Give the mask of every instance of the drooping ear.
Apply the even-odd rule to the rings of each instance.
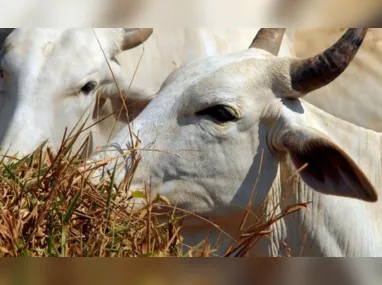
[[[132,28],[128,29],[122,29],[124,30],[123,37],[121,43],[121,50],[123,51],[128,50],[134,48],[138,46],[144,42],[150,37],[153,32],[153,28]]]
[[[374,202],[378,200],[378,196],[374,187],[364,173],[352,159],[341,149],[329,139],[322,134],[310,129],[297,126],[291,126],[277,138],[277,143],[285,150],[289,153],[294,164],[297,169],[303,168],[299,173],[304,182],[315,190],[321,193],[354,198],[370,202]]]
[[[138,90],[135,88],[130,88],[125,81],[119,81],[118,83],[119,89],[114,82],[106,85],[99,89],[99,94],[100,98],[106,100],[110,100],[113,110],[118,112],[122,108],[120,120],[126,123],[132,120],[139,115],[155,96],[154,93],[152,96],[148,95],[142,90]],[[127,119],[126,114],[124,107],[124,103],[127,108],[129,116],[129,119]]]

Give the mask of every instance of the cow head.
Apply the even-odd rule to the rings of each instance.
[[[205,213],[232,204],[247,206],[261,167],[261,175],[256,187],[266,194],[273,185],[277,184],[281,187],[283,175],[277,174],[280,164],[287,156],[297,169],[308,163],[299,173],[304,182],[319,192],[369,201],[376,201],[377,195],[374,188],[359,167],[329,138],[312,127],[312,114],[304,109],[304,104],[300,97],[331,82],[343,72],[352,60],[361,44],[366,33],[366,29],[351,29],[335,44],[321,54],[304,60],[290,57],[277,57],[284,29],[261,29],[248,50],[226,56],[211,57],[188,64],[169,75],[156,98],[139,114],[130,127],[139,140],[138,152],[141,158],[130,185],[131,190],[151,189],[159,192],[180,208],[200,213]],[[92,159],[97,160],[119,156],[117,181],[122,182],[131,166],[132,156],[122,158],[123,151],[131,148],[130,128],[124,127],[105,150]],[[109,164],[110,169],[116,165],[114,161]],[[133,136],[133,145],[138,140]]]
[[[101,118],[100,109],[108,99],[116,100],[120,98],[114,79],[116,79],[122,92],[127,88],[127,84],[122,81],[120,67],[115,58],[119,53],[137,46],[146,40],[152,33],[152,29],[14,29],[3,29],[0,34],[0,47],[2,46],[0,57],[0,145],[2,154],[7,151],[11,155],[17,152],[21,155],[29,153],[45,140],[56,149],[60,145],[66,127],[70,132],[76,125],[80,127],[84,120],[88,119],[86,127],[91,125]],[[110,132],[105,132],[105,127],[109,131],[113,127],[106,125],[103,121],[103,125],[90,128],[92,136],[101,139],[97,143],[105,143]],[[144,104],[129,108],[137,114]],[[84,141],[78,140],[78,146]],[[84,137],[89,132],[84,132]]]

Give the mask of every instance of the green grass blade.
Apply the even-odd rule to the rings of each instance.
[[[67,210],[67,211],[64,216],[62,221],[64,225],[66,225],[70,219],[75,209],[76,205],[81,193],[81,190],[80,190],[78,191],[77,191]]]

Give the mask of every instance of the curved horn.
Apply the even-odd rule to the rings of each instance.
[[[261,28],[258,32],[254,39],[249,47],[250,48],[258,48],[267,51],[276,56],[278,55],[279,51],[285,31],[285,29],[273,28],[265,29],[267,28]]]
[[[335,44],[323,52],[313,57],[306,59],[299,59],[292,61],[290,69],[292,88],[303,95],[325,86],[338,77],[348,66],[353,59],[360,47],[364,39],[368,29],[366,28],[350,28]]]
[[[138,46],[144,42],[150,37],[153,32],[153,28],[134,28],[132,29],[124,29],[125,33],[121,44],[121,48],[123,51],[126,50],[134,48]]]
[[[12,32],[12,31],[16,29],[14,28],[0,28],[0,49],[3,43],[6,39]]]

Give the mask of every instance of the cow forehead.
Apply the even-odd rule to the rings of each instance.
[[[161,92],[170,93],[174,96],[183,96],[188,93],[196,96],[208,93],[215,93],[219,90],[231,90],[239,88],[242,89],[246,87],[246,83],[250,81],[251,85],[258,83],[266,77],[267,73],[267,66],[278,59],[264,51],[256,49],[250,49],[238,53],[226,56],[215,56],[193,62],[188,64],[174,72],[168,77],[162,86]]]
[[[91,73],[97,72],[101,64],[105,64],[105,59],[100,46],[95,35],[96,34],[102,46],[105,50],[106,54],[111,52],[110,49],[115,47],[116,32],[112,29],[95,29],[95,34],[91,28],[85,28],[83,29],[22,29],[16,30],[9,36],[4,44],[2,53],[2,64],[4,68],[10,68],[14,76],[22,77],[33,85],[35,85],[36,79],[41,77],[48,78],[55,76],[65,75],[64,81],[70,84],[77,84],[77,81]],[[23,84],[30,84],[25,81]]]
[[[3,46],[2,51],[3,56],[10,52],[14,53],[19,58],[18,62],[22,62],[24,58],[40,60],[43,58],[48,58],[52,53],[56,54],[71,55],[93,54],[101,51],[99,44],[96,37],[97,36],[103,49],[105,49],[106,53],[110,53],[110,49],[116,46],[115,42],[117,34],[113,29],[93,29],[89,28],[73,29],[42,29],[17,29],[10,35],[8,37]],[[71,58],[66,59],[71,61]]]
[[[7,38],[7,42],[11,42],[13,44],[18,44],[35,42],[36,43],[44,43],[48,41],[54,42],[61,38],[63,42],[64,41],[72,43],[82,40],[86,42],[90,37],[94,37],[94,33],[103,40],[103,38],[108,36],[115,37],[118,33],[118,29],[108,29],[76,28],[68,28],[64,29],[56,28],[37,28],[35,29],[15,29]]]

